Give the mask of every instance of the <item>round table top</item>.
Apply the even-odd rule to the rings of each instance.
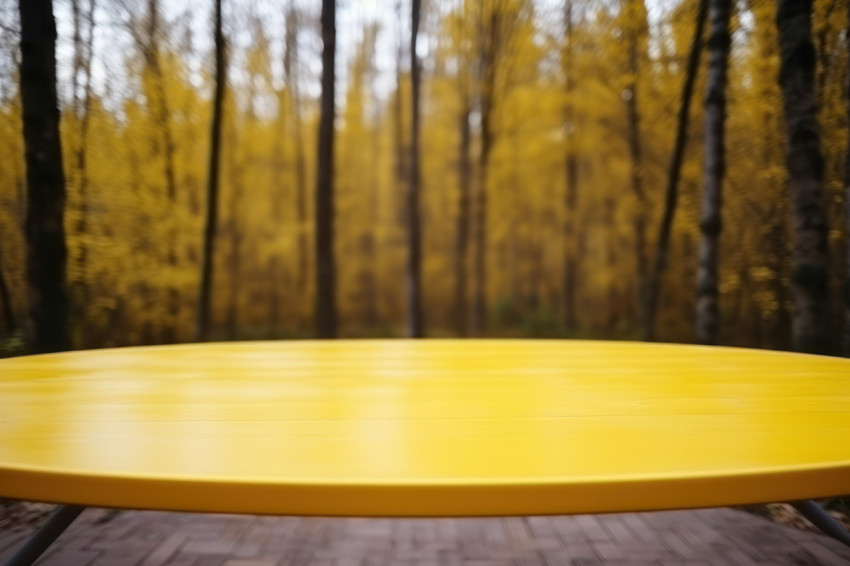
[[[307,515],[414,516],[535,515],[703,507],[833,496],[850,493],[850,360],[744,349],[618,342],[535,340],[343,340],[225,343],[80,351],[0,360],[0,496],[83,505],[194,511]]]

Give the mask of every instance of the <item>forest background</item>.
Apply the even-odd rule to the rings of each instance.
[[[426,336],[513,336],[635,339],[644,337],[642,311],[662,213],[688,56],[696,27],[699,0],[425,0],[416,51],[422,63],[419,209],[422,241],[422,309]],[[56,0],[58,85],[66,191],[67,282],[72,347],[82,348],[191,341],[195,338],[214,82],[213,3],[196,0],[169,6],[156,0]],[[221,150],[219,224],[215,237],[210,336],[214,339],[304,338],[314,336],[315,270],[315,203],[321,62],[320,3],[303,0],[225,0],[226,75]],[[344,337],[405,335],[408,238],[406,195],[411,167],[410,4],[391,0],[339,1],[337,32],[334,209],[338,333]],[[790,349],[793,312],[791,215],[775,1],[769,0],[733,1],[725,119],[725,152],[718,285],[720,321],[715,341],[730,345]],[[840,344],[847,244],[843,220],[845,160],[848,150],[848,10],[843,0],[814,1],[812,36],[816,52],[815,77],[828,245],[829,335]],[[0,22],[0,335],[5,353],[23,352],[27,315],[25,218],[26,189],[18,65],[20,59],[17,2],[1,0]],[[706,53],[695,79],[695,95],[653,338],[674,342],[694,342],[701,207],[704,180]]]

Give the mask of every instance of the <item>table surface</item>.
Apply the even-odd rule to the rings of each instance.
[[[341,341],[252,342],[94,350],[0,360],[0,496],[97,506],[216,512],[316,515],[397,516],[528,515],[702,507],[834,496],[850,492],[850,360],[754,350],[621,342],[492,340]]]

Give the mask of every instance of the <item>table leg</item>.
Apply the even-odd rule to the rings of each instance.
[[[838,521],[812,500],[804,500],[791,503],[799,512],[824,534],[850,546],[850,532]]]
[[[31,566],[65,530],[85,508],[84,506],[66,505],[58,508],[41,528],[32,535],[29,539],[4,566]]]

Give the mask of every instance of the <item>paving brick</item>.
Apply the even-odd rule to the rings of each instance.
[[[843,559],[837,554],[824,546],[818,541],[805,541],[802,546],[821,564],[825,566],[835,566],[846,565],[849,563],[847,559]]]
[[[0,537],[0,563],[5,563],[27,539],[29,535],[29,532],[25,530],[18,530],[4,533]]]
[[[528,554],[516,557],[514,559],[516,566],[546,566],[545,560],[541,554],[537,553]]]
[[[90,508],[58,540],[38,566],[321,566],[504,566],[635,566],[692,565],[751,566],[755,564],[836,566],[850,564],[850,550],[839,543],[814,533],[794,530],[740,511],[725,509],[597,516],[453,519],[345,519],[237,516],[125,511],[120,513]],[[23,544],[31,529],[0,531],[0,563],[6,560]]]
[[[52,549],[38,562],[38,566],[87,566],[93,563],[99,557],[100,553],[96,551],[68,550],[60,547],[53,551]]]
[[[580,515],[575,517],[575,521],[580,529],[587,537],[590,541],[611,541],[611,536],[603,527],[599,520],[595,517],[591,515]]]
[[[606,515],[599,520],[604,529],[608,531],[617,543],[627,542],[635,539],[636,535],[627,527],[625,522],[623,522],[619,515]]]
[[[183,550],[188,553],[201,554],[205,554],[226,555],[232,552],[235,546],[237,541],[231,539],[223,538],[216,540],[197,540],[193,537],[183,545]]]
[[[674,553],[679,559],[684,559],[691,554],[691,548],[678,534],[673,531],[668,531],[662,535],[662,541],[664,545]]]
[[[621,560],[625,559],[625,555],[615,542],[600,541],[590,543],[597,554],[602,560],[606,562],[614,560]]]
[[[196,556],[194,562],[192,562],[193,566],[222,566],[226,559],[226,557],[222,556]]]
[[[658,539],[656,532],[649,527],[641,514],[624,514],[619,517],[641,541],[657,541]]]
[[[145,558],[140,566],[158,566],[166,562],[173,555],[186,539],[186,534],[182,532],[177,532],[166,539],[160,544],[155,547]]]
[[[724,553],[723,556],[732,566],[754,566],[756,563],[748,556],[739,550],[733,550]]]
[[[599,559],[594,550],[589,543],[583,543],[585,544],[572,546],[566,549],[541,551],[541,554],[548,566],[562,566],[565,564],[570,564],[577,560],[582,560],[589,561]]]
[[[537,537],[546,536],[557,537],[557,532],[551,517],[532,516],[525,519],[526,524],[529,528],[533,536]]]

